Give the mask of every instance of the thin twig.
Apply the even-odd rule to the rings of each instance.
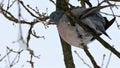
[[[0,7],[1,11],[5,18],[7,18],[7,19],[16,23],[18,23],[18,19],[11,14],[12,13],[6,10],[2,8],[4,7]],[[28,21],[21,20],[21,22],[20,20],[21,24],[30,24],[32,22],[26,22]],[[38,22],[37,20],[36,22]]]
[[[26,42],[27,48],[29,48],[29,42],[31,37],[32,31],[32,29],[34,25],[31,25],[29,31],[28,30],[27,40],[27,44]]]
[[[112,51],[109,56],[109,58],[107,62],[106,68],[108,68],[111,58],[112,54]]]
[[[13,50],[9,50],[6,55],[3,56],[0,60],[0,62],[9,55],[12,51]]]
[[[23,1],[20,1],[21,5],[25,8],[28,13],[34,17],[37,18],[37,16],[32,13],[24,4]]]
[[[8,64],[10,68],[10,56],[8,54],[7,60],[8,58]],[[6,52],[8,53],[9,51],[7,48]]]
[[[20,1],[21,4],[31,16],[35,17],[39,22],[41,21],[45,21],[47,18],[48,20],[48,16],[44,16],[42,19],[41,17],[37,16],[33,13],[26,7],[22,1]],[[28,5],[26,5],[34,11],[34,12],[38,14],[38,12],[33,9]],[[39,12],[39,14],[40,14],[40,13]]]
[[[17,23],[18,23],[18,20],[15,16],[14,18],[14,15],[10,12],[6,10],[1,6],[3,5],[0,5],[0,11],[3,15],[3,16],[9,20],[14,22]],[[44,20],[48,19],[48,16],[44,16],[44,18],[42,17],[43,18],[39,17],[35,17],[37,18],[30,22],[24,20],[20,20],[19,22],[21,22],[21,24],[29,24],[34,23],[35,24],[41,21],[46,21]],[[21,1],[20,2],[21,4]],[[27,10],[27,9],[26,8],[26,10]],[[33,17],[34,17],[34,16],[33,15]]]
[[[41,14],[40,14],[39,10],[36,6],[36,10],[34,9],[29,5],[26,6],[33,11],[40,17],[43,15]]]
[[[84,46],[84,51],[91,61],[94,67],[95,68],[100,68],[97,64],[95,60],[94,59],[94,58],[90,53],[87,47],[88,46]]]
[[[34,68],[34,63],[32,59],[33,59],[34,56],[35,58],[40,59],[40,57],[39,56],[35,56],[34,51],[30,49],[26,49],[29,51],[30,56],[31,56],[29,61],[26,62],[29,62],[32,68]]]
[[[104,12],[100,12],[100,13],[111,16],[120,17],[120,15],[115,15]]]
[[[17,53],[17,54],[10,64],[10,68],[14,65],[18,63],[20,58],[20,54],[24,51],[23,50],[19,51],[14,51],[8,47],[6,48],[13,53]],[[16,60],[17,60],[17,61],[16,62]]]
[[[12,4],[10,4],[10,0],[8,0],[7,10],[9,10],[17,0],[12,1]]]
[[[77,55],[80,60],[82,60],[83,63],[90,68],[92,68],[89,64],[85,62],[83,58],[76,52],[78,51],[74,51],[76,55]]]
[[[14,67],[12,66],[18,63],[20,58],[20,53],[22,52],[18,52],[17,54],[12,61],[10,65],[10,67]],[[16,60],[17,60],[17,61],[16,62]]]
[[[102,61],[101,68],[104,66],[104,63],[106,55],[104,53]]]
[[[112,55],[112,52],[110,52],[109,57],[107,63],[106,68],[108,68]],[[113,45],[113,47],[114,47],[114,46]]]
[[[32,35],[37,38],[41,38],[45,39],[45,36],[38,36],[35,31],[34,29],[31,34]]]

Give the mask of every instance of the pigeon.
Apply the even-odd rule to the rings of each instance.
[[[87,45],[87,44],[91,42],[95,39],[90,33],[86,31],[78,24],[77,23],[71,24],[71,21],[70,20],[64,12],[65,11],[59,10],[55,10],[57,11],[52,12],[49,17],[50,19],[48,23],[49,24],[56,24],[59,34],[63,40],[69,44],[70,45],[72,45],[76,47],[82,48]],[[89,28],[94,31],[94,32],[100,36],[102,34],[106,35],[109,39],[110,38],[106,32],[105,31],[112,25],[115,20],[115,17],[110,21],[107,20],[107,18],[102,16],[99,12],[100,11],[95,11],[88,14],[89,15],[84,16],[87,12],[95,8],[86,8],[78,7],[80,8],[75,8],[71,10],[72,14],[77,18],[84,24]]]

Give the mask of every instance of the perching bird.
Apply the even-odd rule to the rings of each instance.
[[[94,38],[91,34],[84,30],[81,26],[76,23],[73,25],[71,25],[70,20],[64,13],[62,10],[57,10],[59,11],[56,11],[52,13],[51,12],[49,24],[50,23],[52,24],[53,23],[57,25],[58,31],[62,39],[68,43],[68,44],[78,47],[83,48],[83,45],[87,45],[89,42],[93,41]],[[99,13],[99,11],[92,12],[88,15],[84,16],[84,14],[85,14],[92,9],[95,9],[93,8],[75,8],[71,10],[71,11],[75,17],[79,19],[80,21],[86,25],[91,29],[97,34],[99,35],[103,34],[107,36],[109,38],[110,38],[105,31],[106,30],[112,25],[115,19],[114,17],[111,21],[109,21]]]

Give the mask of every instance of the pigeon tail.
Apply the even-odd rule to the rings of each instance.
[[[104,17],[105,21],[106,21],[105,30],[106,30],[113,24],[116,19],[116,17],[115,17],[109,21],[108,21],[106,17]]]
[[[108,34],[104,31],[102,31],[103,34],[107,36],[110,40],[112,40]]]

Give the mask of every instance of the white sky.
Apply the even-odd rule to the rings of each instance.
[[[61,45],[58,34],[57,29],[55,25],[50,25],[49,28],[45,29],[43,25],[44,24],[38,23],[40,24],[36,24],[35,28],[34,28],[37,34],[41,36],[45,35],[45,39],[39,38],[39,39],[32,37],[32,39],[30,41],[30,48],[34,50],[36,55],[40,55],[40,59],[34,59],[35,64],[35,68],[65,68],[63,59],[63,55]],[[17,40],[18,34],[18,24],[15,24],[13,27],[13,22],[10,21],[5,19],[1,13],[0,16],[0,50],[0,54],[1,54],[0,58],[4,55],[6,54],[6,46],[7,46],[15,50],[18,50],[20,45],[16,44],[18,43],[13,44],[12,42]],[[103,54],[106,54],[104,66],[103,68],[105,68],[110,52],[102,46],[99,42],[95,40],[95,41],[89,44],[88,43],[89,49],[91,53],[94,57],[99,66],[100,64],[101,66]],[[102,34],[102,38],[106,40],[106,41],[112,45],[114,45],[115,48],[120,51],[120,37],[119,39],[120,31],[116,26],[115,22],[107,31],[107,32],[112,39],[113,40],[110,40],[106,37],[103,35]],[[40,12],[45,12],[46,10],[47,7],[48,9],[48,15],[53,11],[55,10],[55,6],[48,0],[43,0],[37,1],[39,0],[33,0],[35,1],[29,0],[30,1],[25,0],[24,2],[27,4],[28,4],[33,7],[33,8],[37,6],[40,10]],[[75,49],[79,54],[86,62],[92,66],[91,62],[90,61],[82,49],[74,47],[72,47],[73,57],[74,57],[74,61],[76,68],[88,68],[78,57],[74,52]],[[30,68],[30,64],[29,64],[25,61],[29,60],[30,55],[29,55],[28,51],[24,51],[21,55],[21,57],[19,63],[12,67],[15,68]],[[119,59],[114,55],[112,53],[112,57],[108,68],[116,68],[120,67],[120,59]],[[8,68],[8,58],[7,58],[1,62],[0,63],[0,68]],[[25,40],[26,38],[29,26],[27,25],[22,25],[23,32],[24,38]],[[30,17],[26,11],[22,10],[22,15],[24,18],[24,19],[29,21],[33,18]],[[10,10],[12,12],[17,16],[17,8],[15,4],[13,9],[12,7]],[[10,54],[10,62],[12,62],[13,57],[17,56],[14,54]],[[120,9],[118,10],[115,9],[115,14],[120,15],[119,11]],[[71,2],[72,4],[76,4],[75,0],[72,0]],[[112,13],[106,9],[102,11],[110,13]],[[97,2],[93,2],[96,0],[92,0],[92,3],[97,4]],[[118,22],[119,22],[120,19],[117,18]],[[110,19],[112,18],[110,17],[109,17]],[[1,3],[1,0],[0,1]]]

